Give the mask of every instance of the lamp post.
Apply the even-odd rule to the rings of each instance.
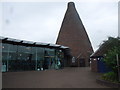
[[[118,80],[120,83],[120,68],[119,61],[118,54],[116,54],[117,61],[118,71]]]

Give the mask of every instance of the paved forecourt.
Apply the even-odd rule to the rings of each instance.
[[[37,71],[31,71],[15,72],[7,72],[2,74],[2,84],[3,88],[107,88],[104,86],[102,86],[96,83],[96,78],[100,76],[101,74],[93,72],[92,73],[89,67],[69,67],[67,68],[66,68],[58,70],[53,70]]]

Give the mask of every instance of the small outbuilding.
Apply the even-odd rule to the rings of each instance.
[[[104,73],[110,71],[110,70],[107,66],[104,61],[104,58],[108,50],[108,48],[103,47],[105,46],[100,46],[100,48],[93,53],[90,58],[91,64],[91,71],[96,72]]]

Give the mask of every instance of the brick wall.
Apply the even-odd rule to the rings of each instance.
[[[56,43],[61,45],[68,46],[71,50],[72,56],[76,57],[76,58],[80,55],[79,59],[76,60],[79,60],[80,58],[84,58],[85,60],[85,66],[88,66],[88,62],[90,54],[91,53],[93,53],[93,49],[91,45],[91,43],[88,36],[83,24],[76,10],[74,3],[69,3],[68,6],[67,10],[64,17],[60,30],[57,40],[57,42]]]

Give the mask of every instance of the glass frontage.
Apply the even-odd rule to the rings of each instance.
[[[62,50],[54,49],[39,47],[26,46],[20,45],[16,45],[4,43],[2,45],[2,70],[3,72],[10,71],[20,71],[37,70],[54,69],[59,69],[63,67],[64,65],[64,52],[63,54]]]
[[[8,63],[7,67],[8,65],[7,71],[11,71],[17,69],[19,67],[16,65],[20,65],[19,64],[17,61],[17,45],[8,44],[9,49],[8,50],[8,61],[7,59]],[[2,56],[4,56],[3,54]],[[3,52],[4,54],[4,51]]]
[[[31,52],[32,48],[33,47],[19,46],[18,45],[17,58],[17,65],[20,66],[16,69],[19,70],[34,70],[35,68],[35,60],[32,60],[32,50]]]
[[[62,50],[56,50],[56,58],[55,56],[56,60],[55,58],[56,65],[56,69],[59,69],[64,67],[64,52],[63,54]]]
[[[45,48],[44,59],[44,69],[54,69],[55,67],[55,50],[53,49]]]
[[[36,66],[36,70],[43,70],[44,57],[44,48],[38,47],[36,47],[36,64],[37,62]]]
[[[8,58],[9,54],[9,44],[2,44],[2,71],[4,72],[8,71],[8,60],[9,56]]]

